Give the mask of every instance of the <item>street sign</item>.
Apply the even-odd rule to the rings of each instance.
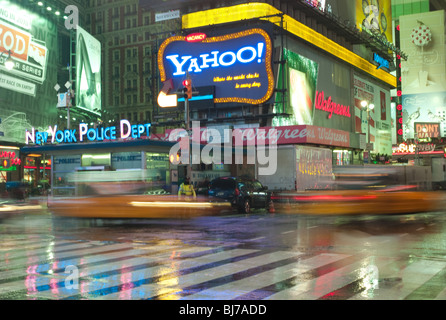
[[[68,105],[68,99],[69,101],[68,94],[66,93],[60,93],[62,94],[57,94],[58,100],[57,108],[58,107],[67,107]]]

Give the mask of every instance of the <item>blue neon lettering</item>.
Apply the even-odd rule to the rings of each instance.
[[[107,127],[104,132],[104,139],[109,140],[110,140],[110,135],[107,133],[112,129],[109,127]]]
[[[166,59],[170,59],[177,69],[177,71],[173,74],[174,76],[181,75],[185,75],[185,73],[182,69],[185,64],[188,60],[192,58],[192,56],[185,56],[181,57],[182,61],[181,64],[178,60],[179,55],[173,55],[169,56],[166,56]]]
[[[249,63],[253,61],[253,60],[257,58],[257,50],[253,47],[248,46],[243,48],[242,48],[238,51],[237,56],[237,60],[241,62],[242,63]],[[251,51],[252,55],[248,59],[244,59],[242,56],[242,54],[246,51]]]
[[[61,143],[63,142],[64,138],[64,132],[60,130],[58,130],[55,135],[55,138],[56,142]]]
[[[236,52],[228,51],[221,53],[218,51],[212,51],[209,53],[200,54],[198,59],[189,55],[180,57],[180,54],[167,55],[165,58],[171,62],[175,68],[175,72],[173,72],[172,76],[182,76],[186,74],[186,70],[189,72],[198,73],[203,71],[203,69],[212,68],[233,66],[237,62],[244,64],[247,64],[257,60],[258,63],[261,63],[264,52],[265,43],[260,42],[255,46],[245,46],[241,48]],[[201,64],[199,63],[201,58]]]
[[[389,68],[389,61],[378,55],[379,54],[374,53],[374,61],[378,63],[378,65],[379,65],[377,69],[379,69],[383,67]]]
[[[202,58],[202,63],[201,68],[209,68],[208,62],[213,62],[211,66],[212,67],[219,67],[218,61],[218,57],[219,51],[212,51],[211,53],[213,56],[213,58],[208,59],[207,57],[211,55],[207,54],[203,54],[199,56]]]
[[[225,66],[229,66],[233,65],[236,61],[237,57],[235,53],[230,51],[224,53],[220,56],[219,61],[220,65]],[[227,56],[231,56],[231,60],[225,62],[226,55]]]
[[[193,59],[191,59],[191,61],[190,65],[188,69],[189,72],[193,72],[198,73],[202,71],[199,67],[198,64],[197,60],[199,59],[195,58]],[[196,70],[193,70],[194,69]]]
[[[110,130],[110,138],[111,140],[115,140],[116,138],[116,127],[111,127]]]
[[[53,143],[74,143],[78,141],[83,142],[86,136],[89,141],[117,140],[117,126],[93,128],[88,128],[88,124],[82,123],[79,126],[79,135],[77,135],[77,130],[73,129],[57,130],[57,125],[53,127],[50,126],[48,132],[40,132],[33,130],[26,138],[37,144],[43,144],[48,142]],[[149,137],[151,124],[150,123],[144,124],[131,125],[129,121],[125,120],[121,120],[121,134],[120,138],[124,139],[130,136],[133,138],[139,138],[145,134]],[[123,130],[125,126],[127,126],[127,130]]]
[[[89,141],[94,141],[96,138],[96,131],[92,128],[88,130],[87,133],[87,137]],[[92,132],[93,136],[91,134]]]

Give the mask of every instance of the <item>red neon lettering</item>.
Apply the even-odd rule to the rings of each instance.
[[[328,117],[330,120],[332,117],[333,113],[338,115],[343,116],[350,118],[351,118],[350,110],[350,106],[346,106],[338,104],[332,101],[332,97],[331,96],[326,99],[323,98],[325,98],[324,93],[323,91],[320,92],[316,91],[316,96],[315,107],[316,109],[325,111],[330,113]]]
[[[202,41],[207,38],[206,34],[202,33],[194,33],[186,36],[186,41],[189,42],[198,42]]]

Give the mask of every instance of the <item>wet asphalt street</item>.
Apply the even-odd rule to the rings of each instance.
[[[147,299],[160,300],[314,300],[357,299],[361,300],[446,299],[446,215],[442,213],[429,213],[382,216],[322,216],[271,214],[264,211],[257,211],[250,215],[229,214],[224,216],[202,217],[187,219],[90,219],[56,218],[44,211],[39,213],[23,214],[0,221],[0,300],[70,299],[131,300]]]

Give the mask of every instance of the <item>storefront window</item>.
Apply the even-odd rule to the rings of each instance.
[[[86,154],[82,155],[82,166],[84,167],[97,166],[110,166],[111,164],[111,157],[110,153],[106,153],[108,154]]]
[[[169,181],[170,183],[169,164],[169,154],[165,153],[146,153],[146,156],[147,182],[154,188],[166,186]]]
[[[340,166],[351,165],[352,163],[352,151],[344,150],[334,150],[333,153],[333,161],[335,165]]]
[[[75,193],[75,186],[73,182],[69,180],[70,174],[76,171],[81,165],[81,155],[71,155],[69,156],[54,156],[53,161],[53,165],[52,190],[53,196],[73,196]]]

